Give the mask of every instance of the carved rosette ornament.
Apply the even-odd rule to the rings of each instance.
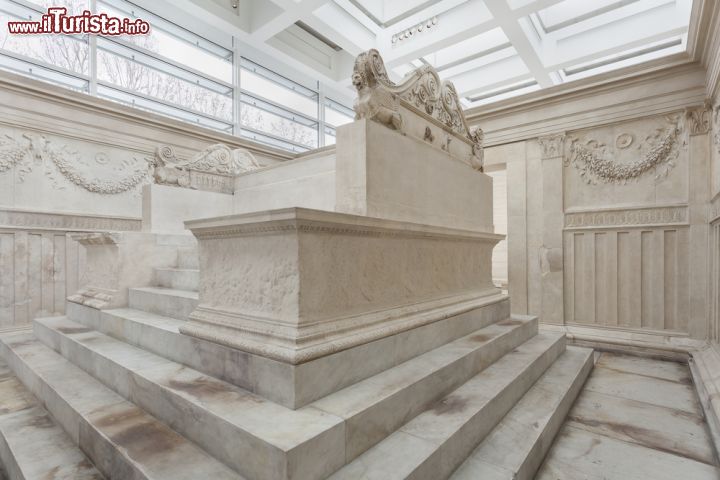
[[[438,121],[454,133],[465,137],[472,143],[474,158],[471,162],[474,168],[481,170],[483,163],[482,143],[483,133],[480,129],[471,131],[466,120],[454,85],[448,81],[442,81],[433,67],[425,65],[410,73],[398,84],[390,80],[383,61],[378,51],[373,49],[360,54],[355,60],[352,81],[358,93],[354,106],[357,119],[367,118],[378,122],[398,131],[403,131],[403,120],[399,110],[401,101]]]
[[[107,154],[100,152],[94,155],[94,166],[85,157],[65,144],[59,145],[54,141],[42,135],[30,133],[24,133],[17,137],[6,133],[0,141],[0,174],[15,167],[20,182],[35,168],[45,168],[46,175],[52,180],[54,188],[63,189],[58,173],[66,180],[92,193],[105,194],[117,194],[129,191],[148,180],[150,164],[146,159],[131,158],[123,160],[110,171],[105,166],[110,160]],[[107,178],[98,178],[98,169],[107,171]]]
[[[632,180],[636,180],[643,175],[650,172],[654,172],[656,181],[666,177],[675,165],[683,140],[682,131],[681,116],[667,117],[668,127],[658,129],[638,144],[635,148],[640,158],[632,162],[620,162],[615,159],[616,152],[605,143],[591,138],[572,138],[569,144],[569,155],[564,164],[574,166],[579,172],[582,179],[588,184],[608,183],[625,184]],[[615,142],[617,149],[627,149],[632,142],[628,142],[629,134],[624,133],[619,135]]]

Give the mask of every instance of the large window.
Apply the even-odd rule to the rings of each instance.
[[[275,140],[291,150],[303,151],[318,147],[318,91],[304,87],[257,64],[243,58],[241,62],[240,81],[241,92],[240,121],[242,128],[242,135],[258,140],[257,133],[263,137]]]
[[[303,85],[232,52],[233,39],[229,36],[221,46],[124,0],[0,0],[0,68],[27,75],[67,87],[203,126],[235,134],[280,148],[299,152],[334,143],[335,128],[352,119],[352,111],[339,102],[321,97],[317,83]],[[151,24],[149,35],[123,36],[8,35],[7,20],[39,20],[48,6],[66,6],[71,13],[81,13],[84,9],[120,17],[141,18]]]
[[[74,89],[87,92],[90,84],[90,52],[88,35],[69,36],[25,35],[20,36],[8,35],[7,21],[29,20],[39,21],[47,6],[65,6],[71,13],[79,13],[88,8],[89,0],[17,1],[2,0],[0,4],[0,20],[3,26],[0,32],[0,44],[2,51],[0,58],[0,67],[15,72],[29,75]]]
[[[336,128],[354,120],[354,114],[353,110],[327,97],[324,102],[324,116],[325,124],[324,133],[325,145],[330,145],[335,144]]]

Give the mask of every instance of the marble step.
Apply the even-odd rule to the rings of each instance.
[[[177,268],[184,269],[199,269],[199,258],[198,251],[196,247],[178,247],[178,251]]]
[[[565,351],[502,420],[499,424],[470,455],[452,476],[451,480],[532,480],[541,464],[570,409],[578,395],[593,366],[593,350],[575,347],[568,347]]]
[[[458,322],[453,323],[454,317],[442,322],[424,335],[407,336],[384,339],[381,345],[368,344],[362,346],[347,359],[341,355],[327,357],[316,362],[309,362],[293,368],[258,355],[253,355],[212,342],[179,333],[183,321],[134,309],[115,309],[99,311],[83,305],[66,303],[66,314],[68,318],[125,342],[195,369],[209,375],[241,387],[289,408],[296,409],[371,377],[464,336],[475,339],[470,343],[480,347],[482,337],[474,337],[474,332],[493,324],[492,314],[469,321],[464,335],[453,338],[453,333],[444,330],[458,329]],[[535,334],[537,327],[537,317],[514,316],[503,321],[495,321],[496,328],[507,329],[522,325],[526,334]],[[291,394],[292,383],[304,385],[305,391],[313,393],[313,398],[299,405],[293,404]],[[382,355],[393,355],[393,363],[380,361],[388,360]],[[350,378],[340,377],[338,371],[345,372]],[[372,362],[366,362],[366,358],[372,358]],[[356,373],[364,367],[365,372]],[[329,384],[328,379],[335,381]],[[365,365],[357,364],[364,361]]]
[[[565,338],[563,334],[553,333],[540,333],[500,359],[360,456],[332,476],[333,480],[344,479],[388,480],[397,479],[441,479],[449,476],[525,394],[547,369],[565,350]]]
[[[204,447],[208,451],[251,478],[323,478],[386,436],[431,403],[537,333],[537,322],[534,318],[523,321],[515,320],[489,326],[463,338],[425,354],[298,410],[291,410],[251,394],[247,391],[99,333],[63,317],[38,319],[35,323],[36,335],[46,343],[80,365],[92,365],[91,374]],[[213,427],[199,433],[187,420],[186,412],[193,412],[192,418]],[[247,459],[263,458],[265,463],[274,467],[269,471]],[[290,430],[277,435],[277,422],[291,426]],[[285,464],[293,465],[294,471],[282,471]],[[231,440],[236,449],[226,448]],[[202,385],[206,388],[190,387],[186,385]]]
[[[536,317],[524,319],[510,319],[490,325],[468,335],[316,401],[311,405],[345,419],[346,436],[351,440],[346,445],[346,463],[351,461],[419,414],[430,405],[455,389],[517,347],[535,336],[538,330]]]
[[[154,282],[155,286],[165,288],[188,291],[197,291],[199,282],[199,270],[195,269],[169,268],[154,268]]]
[[[188,480],[204,478],[241,480],[242,477],[158,420],[104,386],[98,381],[29,334],[0,335],[0,351],[14,373],[33,394],[41,401],[52,416],[102,473],[109,478],[141,480]]]
[[[66,306],[66,317],[81,324],[129,344],[190,367],[212,376],[249,390],[255,392],[258,385],[253,383],[254,378],[247,371],[258,369],[256,364],[263,357],[251,357],[238,350],[179,333],[180,326],[186,321],[132,308],[113,309],[101,311],[69,303]],[[239,368],[244,364],[248,368]],[[265,385],[272,389],[274,385]]]
[[[56,480],[99,480],[104,478],[64,431],[56,424],[48,413],[14,375],[6,364],[0,360],[0,461],[9,478],[31,480],[51,479]]]
[[[604,435],[566,425],[559,433],[552,448],[536,476],[536,480],[576,480],[580,479],[599,480],[718,480],[720,476],[718,467],[679,455],[669,454],[664,451],[631,443]]]
[[[198,295],[197,291],[190,291],[166,288],[154,287],[145,287],[141,288],[129,288],[129,308],[140,310],[147,312],[183,320],[187,320],[188,316],[196,307],[198,303]]]
[[[49,317],[35,320],[35,333],[37,337],[106,385],[187,437],[250,479],[322,479],[344,463],[344,431],[342,419],[311,407],[294,411],[252,394],[245,390],[92,330],[64,317]]]

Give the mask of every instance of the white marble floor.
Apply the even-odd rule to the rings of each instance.
[[[692,382],[688,366],[683,364],[603,352],[537,475],[535,480],[691,480],[720,479],[720,472],[707,428]]]

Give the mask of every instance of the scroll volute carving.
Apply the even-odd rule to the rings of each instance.
[[[454,133],[467,138],[473,146],[472,166],[481,171],[483,167],[483,133],[481,129],[471,130],[468,125],[455,88],[451,82],[441,80],[433,66],[425,65],[408,74],[398,85],[390,80],[382,58],[377,50],[372,49],[359,55],[356,59],[352,77],[352,81],[358,94],[354,104],[357,119],[367,118],[399,131],[403,130],[403,119],[399,109],[401,101],[438,121]]]

